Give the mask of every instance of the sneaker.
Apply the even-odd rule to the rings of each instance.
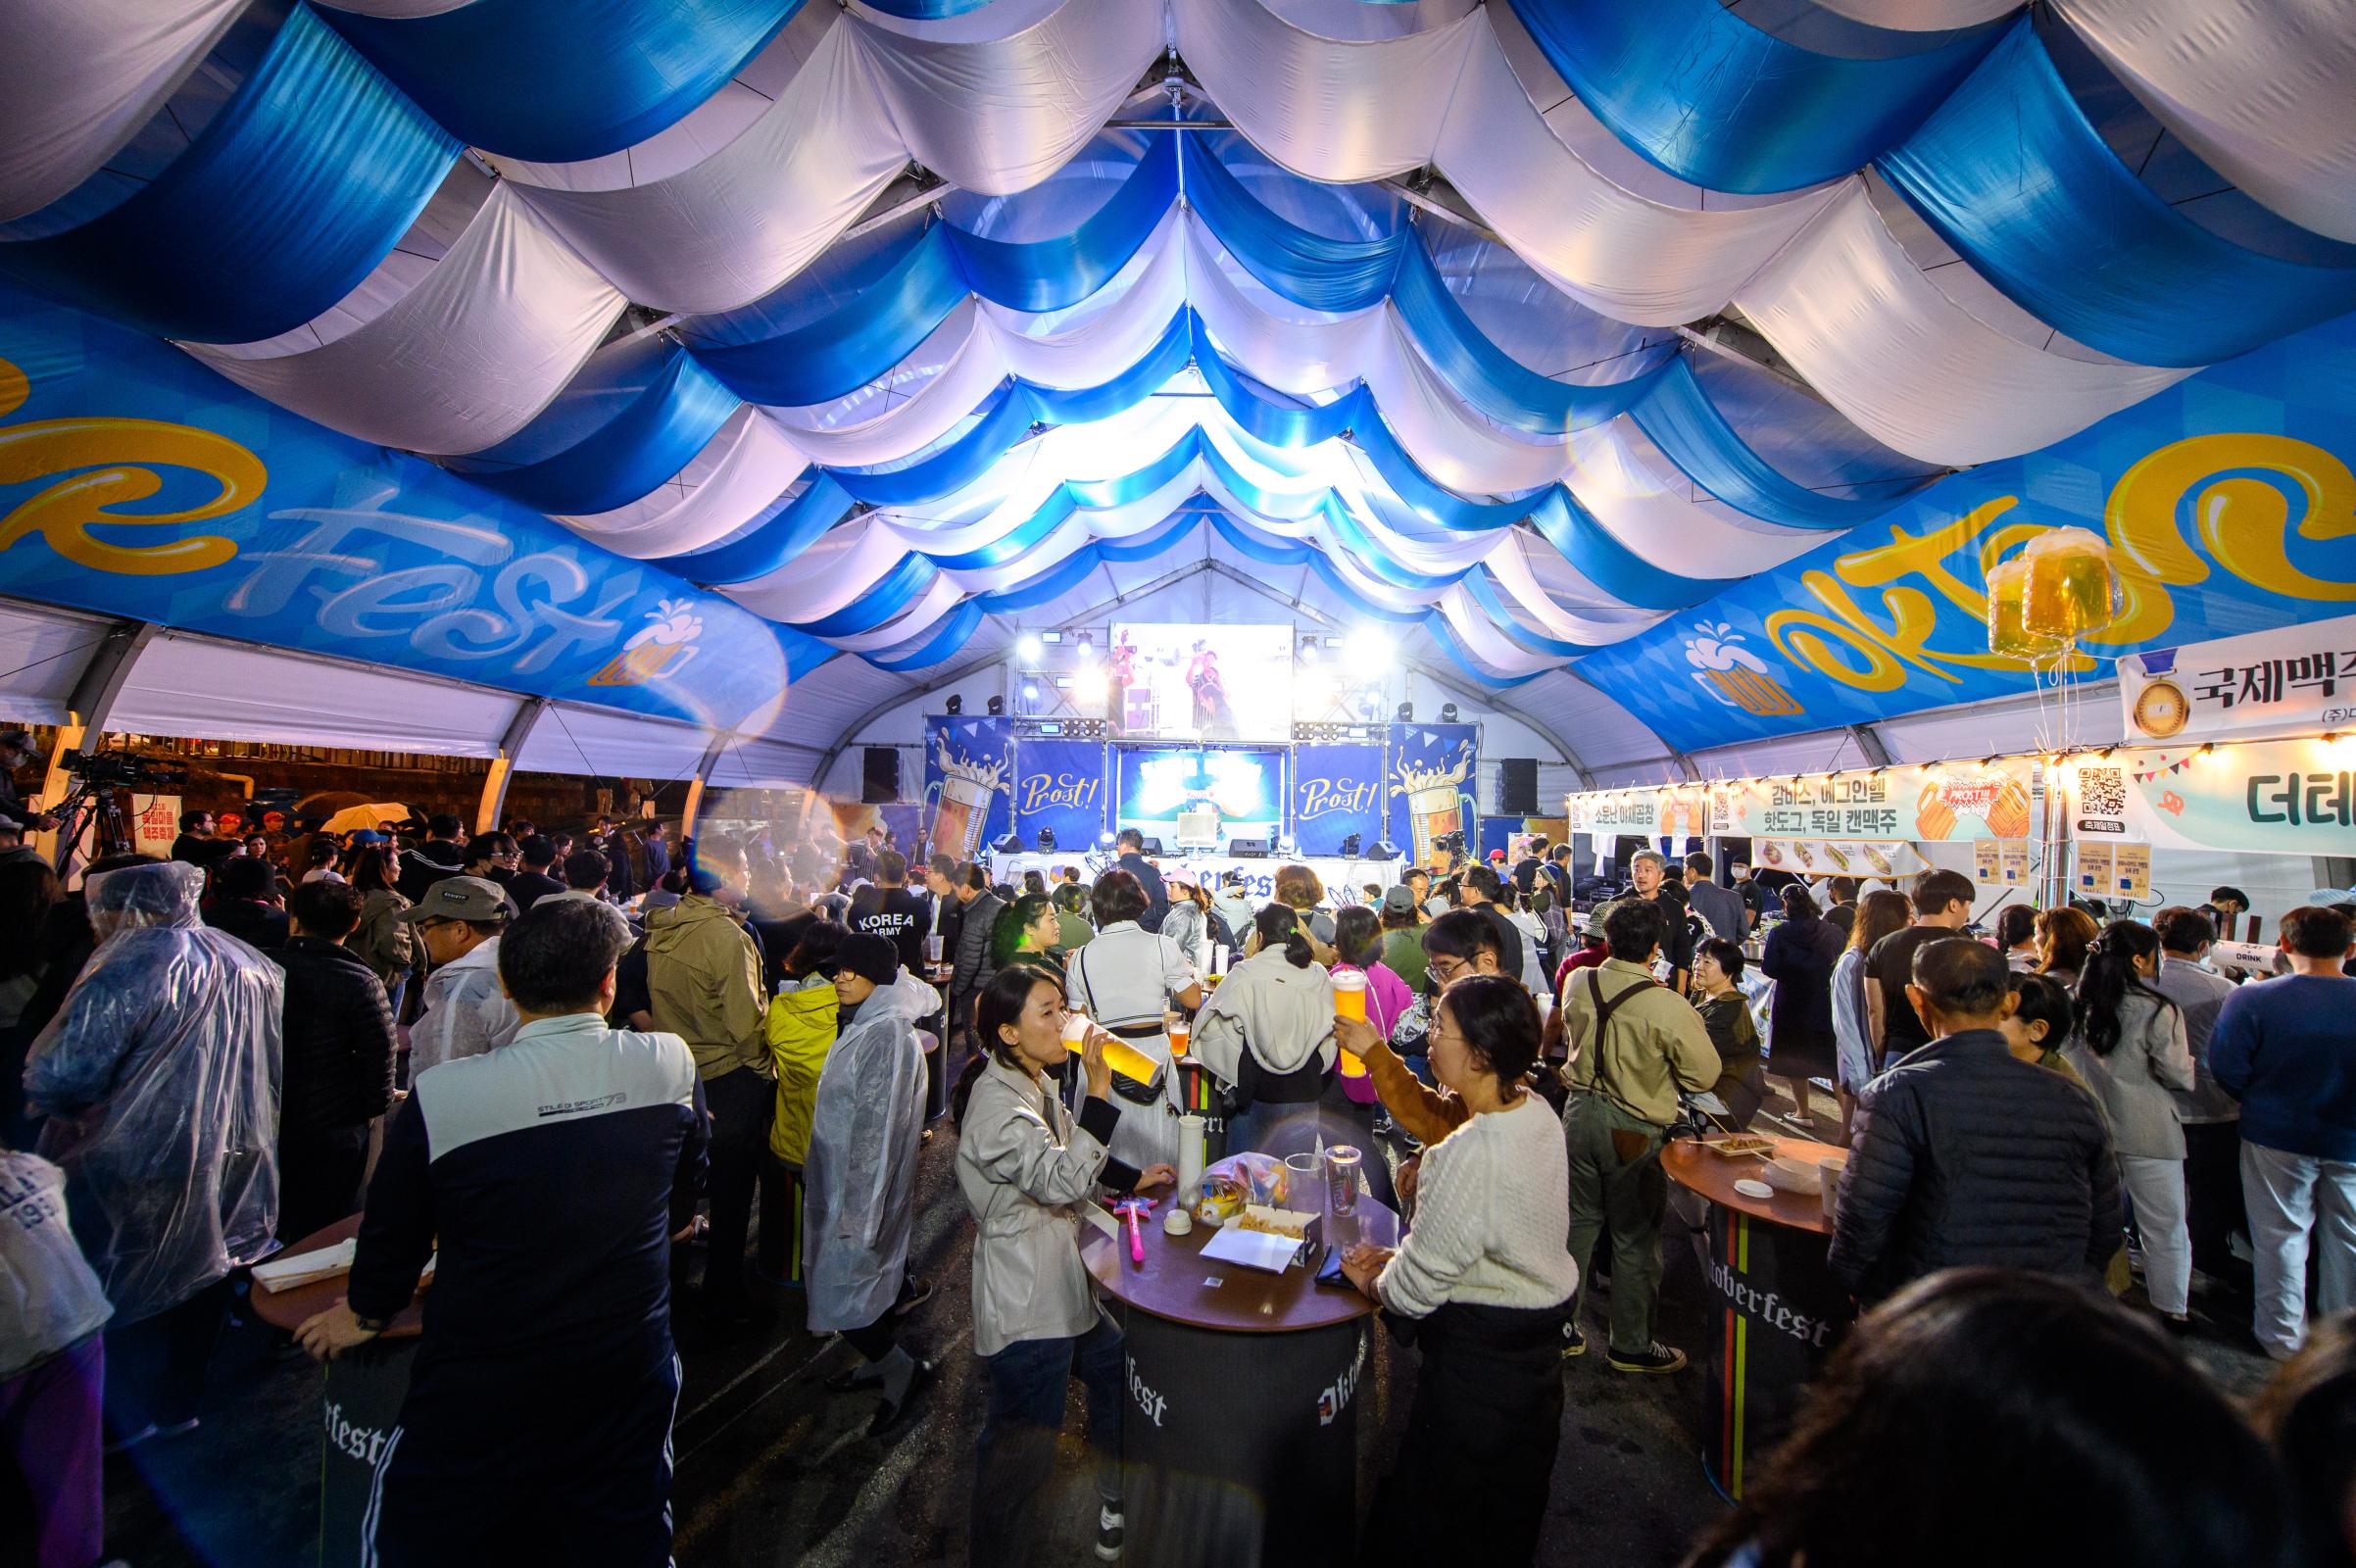
[[[1567,1360],[1581,1356],[1587,1351],[1588,1345],[1583,1333],[1576,1325],[1566,1324],[1563,1331],[1562,1358]]]
[[[904,1316],[915,1310],[931,1298],[936,1290],[933,1282],[911,1278],[905,1283],[902,1294],[890,1311],[892,1316]]]
[[[1108,1504],[1101,1506],[1095,1549],[1098,1560],[1108,1562],[1117,1561],[1122,1555],[1124,1540],[1124,1515],[1120,1509]]]
[[[1607,1363],[1615,1371],[1644,1374],[1668,1374],[1682,1370],[1689,1363],[1686,1354],[1655,1340],[1645,1349],[1636,1352],[1624,1352],[1614,1349],[1607,1350]]]

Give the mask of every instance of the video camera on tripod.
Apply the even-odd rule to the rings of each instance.
[[[125,788],[158,792],[182,788],[189,772],[185,766],[157,762],[123,752],[89,752],[69,749],[63,756],[63,768],[75,782],[76,789],[109,789]]]

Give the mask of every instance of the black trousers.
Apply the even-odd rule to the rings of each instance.
[[[2232,1257],[2229,1239],[2236,1232],[2247,1232],[2240,1168],[2240,1141],[2237,1121],[2186,1124],[2184,1129],[2186,1146],[2187,1225],[2194,1268],[2212,1278],[2226,1279],[2248,1276],[2250,1266]]]
[[[287,1247],[360,1210],[369,1132],[367,1124],[359,1126],[281,1130],[279,1141],[279,1213],[276,1236]]]
[[[136,1433],[148,1425],[173,1426],[197,1417],[207,1367],[232,1296],[230,1282],[224,1277],[172,1307],[126,1325],[110,1325],[105,1332],[106,1386],[105,1404],[108,1425],[119,1437]]]
[[[761,1182],[775,1108],[776,1083],[748,1067],[739,1067],[705,1082],[704,1091],[712,1122],[707,1188],[711,1220],[702,1300],[707,1309],[729,1315],[748,1308],[747,1250],[755,1195]]]

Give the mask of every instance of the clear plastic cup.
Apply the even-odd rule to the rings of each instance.
[[[1185,1016],[1172,1014],[1165,1021],[1165,1029],[1172,1056],[1185,1056],[1189,1052],[1191,1037],[1191,1022]]]
[[[924,940],[924,950],[926,961],[931,964],[938,964],[943,960],[945,939],[940,934],[928,934]]]
[[[1297,1210],[1313,1210],[1322,1207],[1323,1173],[1318,1156],[1311,1152],[1285,1156],[1288,1175],[1288,1193],[1285,1206]]]
[[[1335,996],[1337,1012],[1342,1016],[1363,1022],[1366,1018],[1366,974],[1357,970],[1341,970],[1332,974],[1331,981]]]
[[[1324,1151],[1326,1194],[1332,1212],[1337,1215],[1354,1214],[1357,1196],[1358,1173],[1362,1158],[1359,1149],[1344,1145],[1328,1145]]]
[[[1075,1010],[1068,1013],[1063,1029],[1063,1042],[1067,1047],[1076,1049],[1084,1040],[1091,1025],[1091,1019],[1083,1012]]]

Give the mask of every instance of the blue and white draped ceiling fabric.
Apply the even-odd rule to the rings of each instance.
[[[914,0],[840,9],[780,0],[342,0],[325,20],[298,0],[251,64],[221,72],[207,55],[232,22],[219,0],[161,0],[1,106],[0,193],[0,267],[57,296],[181,342],[226,375],[338,430],[425,454],[624,553],[758,565],[805,552],[856,503],[906,510],[980,488],[1040,429],[1115,416],[1182,376],[1218,406],[1186,466],[1209,470],[1242,442],[1305,453],[1356,479],[1297,519],[1236,496],[1236,530],[1314,518],[1320,541],[1370,564],[1320,568],[1392,614],[1437,614],[1483,662],[1516,636],[1489,612],[1511,599],[1525,654],[1566,638],[1538,598],[1413,558],[1416,532],[1488,534],[1526,513],[1605,609],[1681,608],[1726,579],[1670,573],[1658,562],[1742,571],[1887,506],[1797,483],[1747,441],[1685,361],[1634,352],[1591,385],[1541,373],[1481,328],[1422,232],[1397,221],[1338,238],[1282,216],[1192,132],[1160,134],[1084,221],[1019,241],[953,220],[926,221],[876,279],[818,317],[764,330],[767,302],[912,160],[976,193],[1028,191],[1073,161],[1168,39],[1258,153],[1300,176],[1348,183],[1435,165],[1538,276],[1589,309],[1641,327],[1679,324],[1734,304],[1831,404],[1885,446],[1929,464],[1970,464],[2049,444],[2183,375],[2356,305],[2356,100],[2341,85],[2356,32],[2333,0],[2059,0],[2057,14],[2161,123],[2307,236],[2241,244],[2170,208],[2105,146],[2028,22],[1986,0],[1826,0],[1845,27],[1783,37],[1705,0],[1357,3],[1318,0]],[[219,104],[153,169],[104,170],[181,81],[214,75]],[[906,630],[890,659],[938,643],[950,581],[899,564],[900,616],[841,633],[844,646]],[[1909,250],[1855,171],[1870,164],[1966,266],[1934,270]],[[1135,548],[1145,526],[1073,544],[1072,515],[1031,549],[1064,552],[989,594],[1031,592],[1089,551]],[[36,0],[25,31],[37,46],[72,41],[121,0]],[[627,299],[691,316],[680,334],[589,352]],[[499,161],[493,187],[463,202],[462,139]],[[1665,518],[1699,555],[1627,548]],[[1439,591],[1458,616],[1395,596]],[[445,204],[464,217],[422,251]],[[1673,469],[1706,506],[1661,486]]]

